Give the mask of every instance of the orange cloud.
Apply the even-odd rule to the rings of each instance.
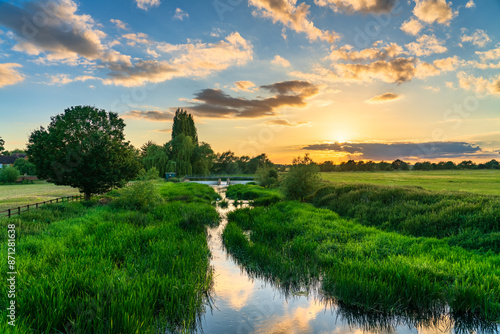
[[[384,94],[376,96],[366,101],[368,103],[380,103],[393,101],[401,98],[403,96],[402,95],[389,92]]]
[[[24,80],[24,76],[19,72],[15,69],[22,67],[22,65],[15,63],[3,63],[5,64],[0,64],[0,88],[9,85],[13,85],[17,83],[21,82]]]

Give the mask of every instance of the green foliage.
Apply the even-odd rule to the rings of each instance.
[[[143,168],[140,170],[136,179],[139,181],[147,181],[156,180],[160,177],[158,177],[159,173],[155,166],[153,167],[147,171]]]
[[[257,179],[258,184],[264,187],[269,187],[274,185],[277,184],[279,175],[278,176],[278,172],[275,168],[267,166],[263,166],[265,167],[260,167],[256,170],[255,177],[256,181]]]
[[[32,132],[29,139],[28,150],[30,161],[36,165],[38,178],[51,179],[56,185],[69,185],[79,189],[89,199],[91,195],[105,192],[115,187],[119,187],[135,177],[139,169],[139,164],[135,158],[135,151],[129,143],[125,142],[123,132],[125,125],[122,119],[117,114],[88,106],[77,106],[66,109],[64,113],[51,117],[51,122],[46,130],[42,127]]]
[[[142,162],[148,172],[154,168],[156,171],[156,177],[165,177],[165,173],[167,172],[168,161],[169,163],[168,153],[165,147],[159,146],[151,143],[147,146],[146,150],[141,154],[143,155]]]
[[[213,166],[214,153],[210,145],[207,143],[202,142],[201,144],[195,147],[193,153],[191,162],[192,166],[192,170],[194,175],[209,175],[211,170]]]
[[[175,172],[180,176],[188,175],[192,174],[192,170],[191,159],[195,146],[193,140],[190,136],[185,136],[183,133],[173,138],[170,144],[171,146],[171,154],[172,158],[175,162]]]
[[[16,312],[16,329],[21,333],[133,333],[188,332],[193,329],[204,309],[207,295],[213,283],[209,259],[210,255],[203,226],[217,224],[218,216],[214,208],[207,204],[174,202],[152,207],[150,211],[138,211],[108,206],[85,207],[80,203],[68,203],[50,206],[10,219],[0,219],[0,225],[5,231],[7,224],[16,224],[16,235],[23,236],[16,240],[16,260],[23,265],[23,273],[16,282],[16,301],[21,305]],[[0,261],[7,262],[7,233],[0,235],[1,248]],[[8,286],[4,284],[0,289],[0,305],[7,305]],[[113,190],[117,201],[129,189]],[[7,265],[0,269],[0,279],[7,280]],[[1,307],[0,316],[6,318],[6,307]],[[134,195],[144,195],[137,188]]]
[[[20,174],[19,170],[11,166],[3,166],[3,167],[0,171],[0,182],[5,183],[14,183],[19,178]]]
[[[304,158],[299,157],[293,160],[293,164],[285,176],[281,185],[285,198],[292,200],[302,200],[307,196],[314,192],[318,187],[321,179],[319,173],[319,168],[311,159],[308,154],[305,154]]]
[[[19,170],[21,175],[36,175],[36,166],[32,163],[27,160],[22,158],[17,158],[14,163],[14,167]]]
[[[250,272],[266,277],[286,288],[298,288],[302,285],[320,282],[323,294],[333,297],[341,304],[371,312],[402,315],[409,314],[443,314],[449,306],[452,315],[466,314],[490,321],[499,320],[500,276],[500,255],[481,255],[456,247],[449,246],[445,241],[432,238],[417,238],[382,231],[343,219],[329,210],[315,208],[309,204],[294,202],[282,202],[267,208],[241,209],[229,214],[229,222],[223,234],[224,241],[229,250]]]
[[[276,189],[267,189],[257,185],[243,184],[234,184],[236,185],[231,185],[227,188],[226,195],[228,198],[238,200],[254,200],[265,197],[277,197],[281,199],[282,197],[281,193]]]
[[[0,136],[0,154],[2,154],[5,149],[4,147],[5,143],[5,142]]]
[[[253,201],[253,205],[256,206],[268,206],[272,204],[274,204],[282,200],[282,197],[278,195],[274,194],[272,195],[266,196],[258,198]]]
[[[229,202],[225,200],[221,201],[220,200],[217,204],[219,207],[224,208],[228,208],[229,204]]]
[[[172,128],[172,141],[174,141],[178,136],[182,135],[186,137],[191,137],[192,142],[194,145],[198,145],[198,137],[197,132],[192,115],[181,109],[177,109],[174,116]]]
[[[203,184],[193,183],[173,183],[167,182],[159,185],[159,191],[162,196],[168,201],[200,202],[210,203],[218,198],[219,196],[213,189],[212,187]]]
[[[427,237],[444,238],[451,244],[483,252],[492,251],[500,253],[500,197],[465,193],[455,193],[433,192],[413,187],[396,187],[362,184],[339,184],[325,187],[318,190],[312,198],[312,202],[315,206],[329,209],[343,216],[354,218],[359,222],[365,225],[372,226],[388,231],[393,231],[407,235]]]
[[[129,186],[113,192],[112,196],[114,197],[111,203],[113,207],[124,209],[142,211],[149,211],[161,204],[163,200],[156,188],[155,183],[151,181],[147,181],[143,182],[136,182]]]

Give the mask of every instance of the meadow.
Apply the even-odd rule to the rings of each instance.
[[[43,181],[35,181],[35,184],[22,184],[0,185],[0,211],[10,208],[32,204],[45,201],[59,197],[78,195],[81,193],[77,189],[67,186],[59,186]]]
[[[322,293],[344,306],[356,308],[364,312],[402,315],[437,316],[449,310],[453,317],[476,317],[490,322],[500,321],[500,256],[496,254],[478,254],[460,247],[450,246],[446,241],[433,238],[418,238],[393,232],[387,232],[360,224],[355,221],[341,218],[331,210],[315,208],[312,204],[294,202],[282,202],[265,208],[239,209],[229,214],[229,222],[223,234],[223,239],[230,253],[252,274],[264,276],[285,289],[292,289],[319,282]]]
[[[0,226],[5,229],[8,224],[16,224],[17,304],[15,333],[154,333],[166,329],[181,331],[193,328],[204,310],[212,284],[213,274],[210,265],[210,254],[206,239],[206,226],[216,226],[220,218],[209,199],[218,196],[209,186],[198,187],[197,194],[189,199],[167,201],[163,194],[180,197],[192,186],[184,184],[137,183],[129,187],[113,191],[104,197],[87,202],[75,202],[49,205],[10,219],[0,218]],[[0,316],[6,319],[7,297],[7,284],[0,289]],[[0,261],[7,264],[7,233],[0,235]],[[0,269],[0,279],[5,281],[8,275],[6,265]],[[7,332],[12,328],[2,321],[0,331]]]
[[[441,191],[463,191],[482,194],[500,195],[500,170],[444,170],[442,171],[399,171],[377,172],[324,172],[320,174],[324,180],[336,183],[365,183],[382,185],[401,186],[418,186],[428,190]]]

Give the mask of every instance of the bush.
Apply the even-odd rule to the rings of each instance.
[[[160,174],[156,168],[157,167],[153,167],[147,171],[143,168],[140,170],[138,175],[137,180],[142,181],[146,181],[155,180],[159,179],[158,175]]]
[[[110,203],[114,207],[142,211],[148,211],[153,209],[157,206],[162,203],[162,199],[153,182],[149,181],[144,182],[137,182],[130,186],[117,191],[112,194],[117,197]]]
[[[278,171],[274,168],[265,166],[257,169],[255,178],[260,186],[266,187],[266,188],[271,186],[277,183],[278,181]]]
[[[258,198],[253,201],[253,205],[256,206],[268,206],[272,204],[274,204],[280,201],[281,199],[281,197],[276,195],[271,195],[259,198]]]
[[[8,167],[3,167],[0,171],[0,182],[5,183],[12,183],[16,182],[20,175],[20,171],[15,168],[11,166],[6,166]]]
[[[318,188],[321,181],[321,178],[319,174],[319,168],[309,157],[307,153],[303,158],[297,157],[299,158],[294,159],[293,163],[282,182],[281,187],[286,199],[293,200],[304,200],[304,198],[314,192]]]
[[[258,198],[266,197],[271,196],[276,196],[280,198],[282,197],[278,189],[266,189],[260,186],[255,185],[243,184],[237,184],[235,185],[230,185],[226,191],[226,195],[228,198],[240,200],[254,200]]]
[[[20,174],[25,175],[23,174],[30,175],[36,175],[36,170],[35,165],[27,160],[22,158],[17,158],[14,163],[14,167],[20,171]]]

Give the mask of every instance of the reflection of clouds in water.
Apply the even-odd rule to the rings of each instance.
[[[309,305],[306,307],[298,307],[293,310],[288,309],[289,304],[284,305],[285,308],[284,315],[276,315],[271,317],[265,321],[256,329],[255,333],[276,333],[274,334],[283,333],[289,334],[296,333],[309,333],[313,331],[310,326],[310,322],[315,319],[318,314],[324,312],[326,306],[314,300],[309,300]]]
[[[234,310],[239,310],[246,305],[254,290],[254,282],[246,276],[240,274],[240,271],[234,271],[229,268],[215,264],[216,272],[214,287],[215,293],[217,297],[226,300]]]
[[[443,317],[436,325],[424,326],[418,326],[416,327],[419,334],[448,334],[454,332],[452,331],[453,325],[453,321],[451,320],[447,317],[445,318]]]

